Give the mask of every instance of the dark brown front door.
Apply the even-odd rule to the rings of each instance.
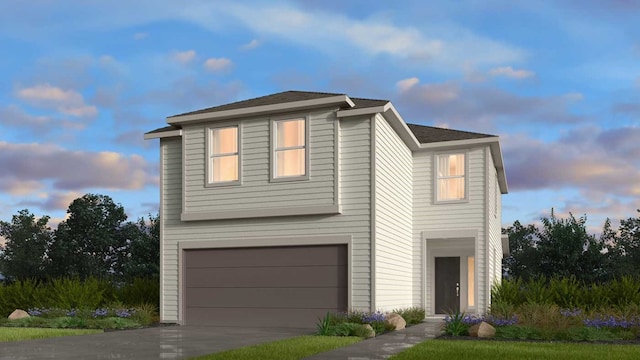
[[[292,327],[313,328],[319,317],[323,317],[328,312],[347,311],[347,245],[321,245],[317,246],[296,246],[184,250],[184,306],[185,323],[226,326],[275,327]]]
[[[435,312],[438,314],[448,314],[454,312],[459,311],[460,307],[460,257],[435,257]]]

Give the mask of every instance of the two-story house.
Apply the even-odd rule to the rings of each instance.
[[[190,324],[310,327],[327,312],[354,309],[372,311],[416,306],[425,308],[428,314],[442,314],[457,308],[470,313],[484,313],[489,308],[491,284],[501,279],[501,259],[506,248],[501,233],[501,195],[508,192],[499,138],[495,136],[405,123],[390,101],[352,98],[344,94],[289,91],[168,117],[169,126],[145,133],[145,139],[160,139],[161,292],[161,321]]]

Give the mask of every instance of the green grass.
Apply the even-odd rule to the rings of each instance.
[[[227,360],[242,359],[283,360],[290,360],[299,359],[352,344],[362,340],[361,338],[355,337],[306,336],[302,336],[293,338],[226,351],[194,358],[192,359],[204,360],[223,359]]]
[[[28,328],[14,328],[0,327],[0,342],[17,341],[35,339],[39,339],[55,337],[101,333],[103,330],[73,329],[62,329]]]
[[[640,351],[640,345],[617,345],[562,343],[525,342],[487,341],[462,340],[458,341],[438,340],[430,340],[421,343],[401,353],[390,358],[394,360],[423,359],[435,360],[442,359],[480,360],[487,359],[511,359],[518,360],[541,359],[583,360],[622,359],[637,359]]]

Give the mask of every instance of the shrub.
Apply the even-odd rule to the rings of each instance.
[[[51,280],[51,291],[50,295],[55,307],[67,309],[80,308],[90,308],[94,309],[104,303],[103,293],[108,286],[106,282],[93,278],[89,278],[82,281],[77,278],[60,278]]]
[[[444,332],[449,335],[453,336],[457,336],[468,335],[468,329],[471,326],[464,322],[465,314],[458,311],[454,312],[456,313],[448,314],[445,318]]]
[[[330,312],[327,312],[324,318],[322,318],[318,317],[318,321],[316,324],[317,334],[323,336],[329,336],[330,331],[332,326],[332,316]]]
[[[159,278],[136,278],[116,290],[116,298],[121,302],[129,306],[137,306],[143,304],[155,304],[156,307],[159,307]]]
[[[398,309],[394,309],[393,312],[398,314],[403,317],[407,324],[412,325],[420,323],[424,321],[426,313],[424,309],[419,307],[409,307],[411,308]]]

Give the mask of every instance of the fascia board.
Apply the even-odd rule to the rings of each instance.
[[[145,133],[144,136],[144,140],[156,139],[163,138],[174,137],[178,137],[182,136],[182,129],[177,129],[179,130],[174,130],[161,132],[153,133]]]
[[[250,115],[258,115],[268,113],[284,111],[300,110],[308,108],[321,107],[319,106],[347,103],[351,108],[356,104],[346,95],[337,95],[323,98],[308,100],[290,102],[237,109],[221,111],[216,111],[187,115],[180,115],[166,118],[167,123],[173,125],[206,120],[208,121],[215,120],[221,120]]]

